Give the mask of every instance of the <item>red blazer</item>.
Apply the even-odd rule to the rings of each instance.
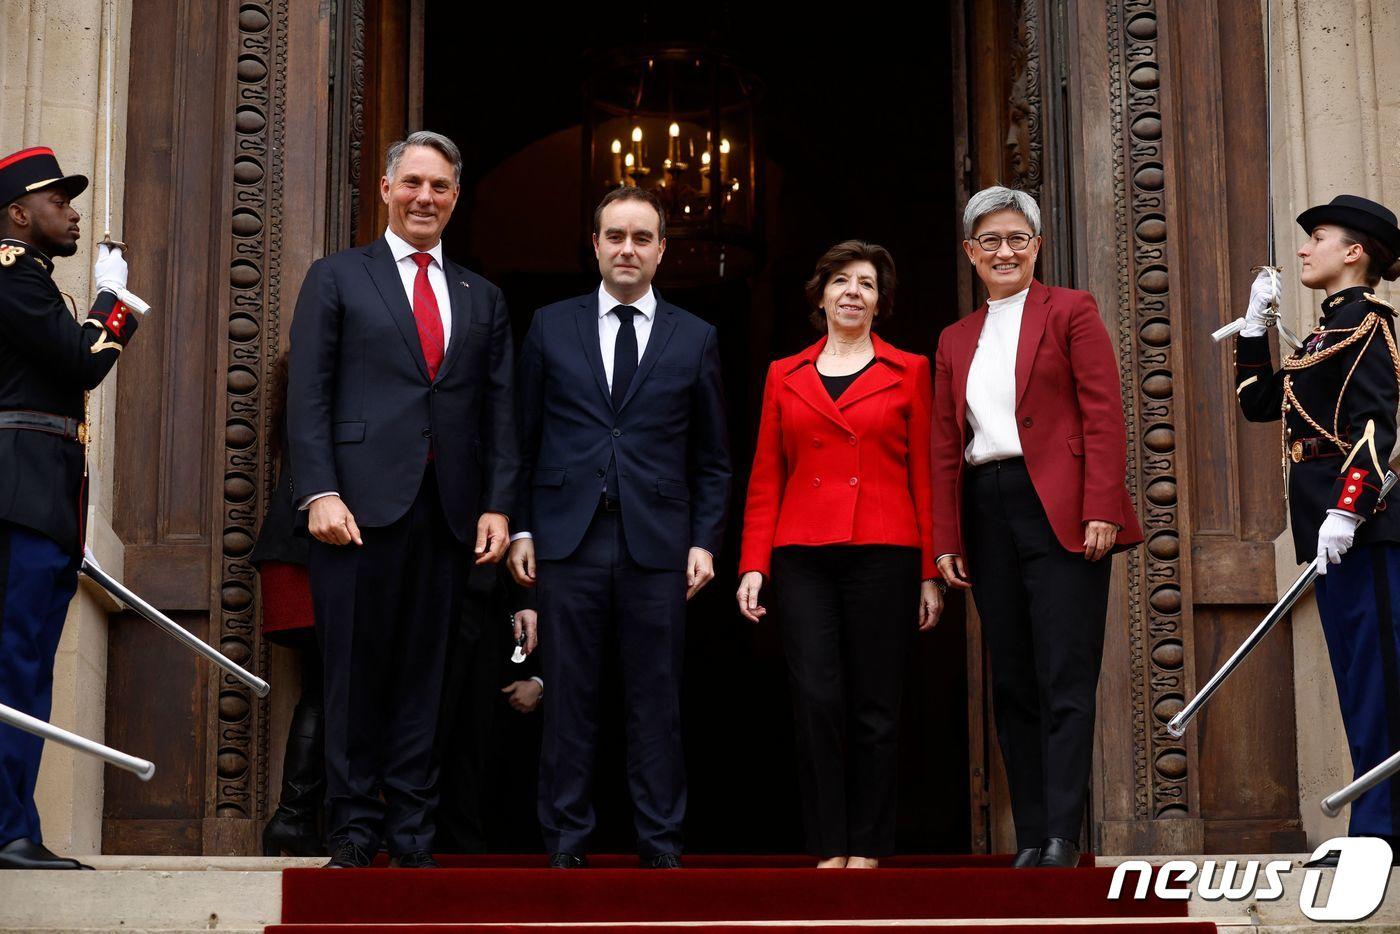
[[[815,367],[826,337],[797,355],[778,360],[769,366],[758,439],[749,485],[739,571],[757,571],[769,576],[771,549],[785,545],[872,544],[915,546],[921,550],[923,578],[938,577],[932,539],[930,449],[931,389],[928,359],[904,352],[872,335],[876,361],[833,402]]]
[[[1142,542],[1142,532],[1126,484],[1126,442],[1117,356],[1090,292],[1048,287],[1033,280],[1023,313],[1015,367],[1016,415],[1026,468],[1059,542],[1068,550],[1083,553],[1084,522],[1097,519],[1121,526],[1114,550]],[[935,410],[933,426],[934,536],[936,555],[965,553],[962,538],[963,479],[969,432],[966,420],[966,389],[968,373],[987,314],[987,305],[943,330],[935,356]]]

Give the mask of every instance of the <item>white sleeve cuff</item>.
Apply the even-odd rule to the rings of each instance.
[[[338,491],[326,491],[324,492],[309,495],[301,499],[297,504],[297,509],[300,511],[306,510],[313,501],[329,496],[338,496]]]
[[[509,540],[511,544],[519,540],[532,540],[533,536],[529,531],[521,531],[512,534]]]

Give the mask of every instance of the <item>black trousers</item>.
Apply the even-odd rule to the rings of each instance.
[[[468,552],[447,527],[433,467],[428,467],[416,501],[402,518],[387,527],[362,529],[363,545],[330,546],[313,540],[308,563],[318,631],[324,656],[327,781],[331,845],[345,838],[375,854],[384,840],[393,856],[432,849],[438,766],[435,744],[450,626],[455,616],[461,572]]]
[[[546,694],[539,780],[538,814],[547,851],[583,855],[596,820],[591,794],[598,733],[599,684],[605,646],[614,636],[619,649],[627,719],[627,775],[633,803],[638,852],[642,857],[681,852],[686,786],[680,716],[680,695],[685,623],[685,573],[681,570],[656,570],[637,565],[628,553],[620,512],[607,512],[600,507],[577,550],[566,560],[539,562],[537,574],[539,629]]]
[[[772,559],[772,593],[792,685],[803,821],[809,851],[819,858],[838,856],[883,857],[894,851],[896,825],[897,741],[904,666],[917,625],[920,584],[919,550],[903,546],[791,546],[775,548]]]
[[[1050,836],[1078,841],[1091,766],[1098,683],[1112,558],[1092,562],[1060,545],[1021,458],[968,468],[964,488],[963,517],[967,568],[991,659],[993,699],[998,738],[1008,776],[1018,848],[1034,847]]]

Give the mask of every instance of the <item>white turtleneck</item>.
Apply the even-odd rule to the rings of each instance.
[[[1024,305],[1029,291],[1029,287],[1012,296],[988,302],[988,311],[969,370],[966,390],[968,423],[973,435],[964,453],[967,461],[972,466],[1023,455],[1015,413],[1015,376],[1018,344]]]

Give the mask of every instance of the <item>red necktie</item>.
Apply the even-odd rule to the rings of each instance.
[[[445,343],[444,330],[437,300],[428,278],[427,268],[433,257],[428,253],[418,252],[411,255],[419,268],[414,282],[413,297],[413,311],[430,381],[435,378],[445,354]]]

